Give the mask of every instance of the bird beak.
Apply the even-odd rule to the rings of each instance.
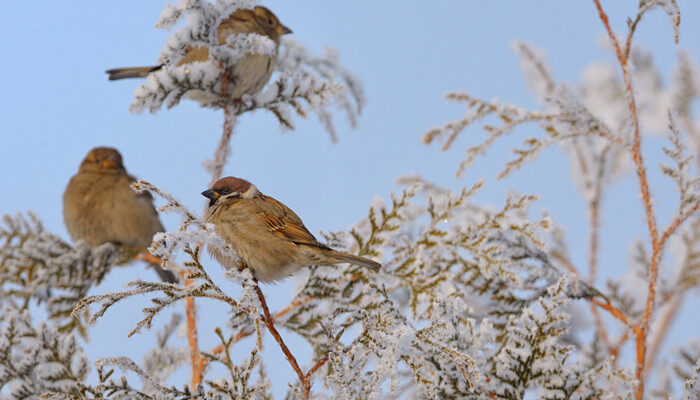
[[[106,169],[113,169],[117,168],[118,164],[118,162],[116,158],[110,156],[108,157],[102,161],[102,167]]]
[[[214,201],[220,197],[220,194],[211,189],[210,189],[203,191],[201,194],[205,197],[209,199]]]
[[[292,30],[285,26],[281,24],[280,24],[277,29],[279,35],[281,36],[287,34],[291,34],[292,32]]]

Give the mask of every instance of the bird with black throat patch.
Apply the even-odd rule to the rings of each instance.
[[[204,215],[205,222],[214,224],[216,233],[228,243],[244,264],[251,269],[256,279],[263,282],[278,281],[291,275],[301,268],[319,264],[333,264],[348,263],[368,268],[377,272],[382,264],[366,258],[338,251],[318,242],[305,226],[300,218],[288,207],[274,198],[264,195],[251,183],[243,179],[232,177],[226,177],[219,180],[201,194],[210,200]],[[217,248],[210,246],[209,250],[213,257],[227,268],[237,267],[237,262],[224,254]]]

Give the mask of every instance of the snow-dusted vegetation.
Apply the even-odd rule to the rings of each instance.
[[[681,15],[675,0],[641,0],[624,36],[613,32],[599,0],[593,1],[617,64],[592,63],[576,86],[557,82],[542,51],[521,41],[513,44],[525,78],[540,107],[532,110],[455,91],[446,98],[466,105],[465,117],[429,129],[423,136],[425,144],[440,143],[445,150],[456,145],[455,139],[470,125],[480,125],[485,135],[481,144],[468,148],[463,162],[449,171],[462,175],[477,157],[488,157],[493,143],[505,135],[518,135],[520,124],[536,124],[538,135],[525,138],[499,176],[515,175],[524,163],[533,162],[546,146],[559,146],[568,157],[571,177],[579,189],[590,225],[588,266],[573,265],[561,226],[549,216],[532,217],[536,193],[511,193],[498,204],[477,204],[472,195],[488,188],[484,181],[467,182],[463,190],[454,192],[413,174],[399,178],[405,190],[372,201],[366,214],[349,230],[325,234],[323,241],[332,247],[382,261],[379,273],[351,265],[312,267],[302,273],[302,284],[284,309],[269,310],[262,290],[248,269],[230,270],[224,275],[241,287],[240,295],[232,296],[207,272],[220,267],[202,253],[211,245],[235,258],[233,251],[200,217],[163,188],[143,180],[132,185],[136,191],[147,191],[164,202],[160,212],[180,215],[180,229],[156,235],[146,257],[183,276],[183,284],[135,281],[116,294],[91,291],[124,257],[118,246],[107,244],[92,249],[83,242],[72,245],[46,230],[31,212],[4,216],[0,237],[0,399],[272,399],[265,363],[288,363],[297,378],[288,383],[288,399],[374,399],[397,398],[468,399],[666,399],[679,392],[684,400],[699,398],[700,342],[695,338],[680,349],[673,365],[660,364],[658,351],[686,297],[697,293],[700,282],[700,225],[697,165],[700,148],[700,125],[691,105],[700,96],[700,71],[689,54],[681,53],[669,84],[664,86],[648,52],[634,46],[634,35],[647,10],[663,8],[677,39]],[[314,113],[333,139],[335,135],[332,108],[338,107],[352,126],[359,117],[365,100],[362,86],[331,48],[318,57],[294,40],[283,38],[279,45],[260,35],[233,35],[220,45],[214,32],[217,23],[237,9],[254,7],[255,1],[182,0],[165,8],[157,27],[174,30],[159,58],[164,67],[150,75],[135,92],[131,110],[137,113],[175,106],[193,90],[220,100],[205,104],[226,114],[220,142],[205,166],[214,182],[222,175],[239,115],[260,109],[272,112],[284,129],[294,129],[294,119]],[[647,230],[633,246],[628,275],[619,280],[605,276],[599,262],[602,196],[625,175],[635,175]],[[156,336],[156,345],[139,361],[123,357],[102,358],[90,364],[81,347],[81,340],[110,307],[125,307],[121,300],[137,296],[142,302],[142,313],[133,312],[132,334]],[[233,100],[222,94],[222,75],[247,53],[277,53],[276,73],[262,92]],[[666,134],[668,162],[659,168],[677,187],[677,211],[667,222],[659,218],[646,171],[654,167],[642,158],[646,134]],[[225,304],[230,310],[219,326],[197,325],[195,300],[204,298]],[[284,343],[289,334],[303,337],[314,350],[309,365],[299,364],[297,350]],[[210,61],[177,66],[189,47],[209,46]],[[264,335],[273,336],[286,359],[272,359],[262,346]],[[571,331],[586,314],[594,323],[590,337],[575,337]],[[215,331],[220,343],[199,344],[196,331]],[[187,347],[173,346],[170,339],[180,327],[187,332]],[[155,318],[167,307],[184,310],[170,321]],[[175,382],[169,377],[180,368],[190,371],[190,381]],[[239,343],[246,337],[255,337],[252,347]],[[243,362],[235,362],[232,353],[248,355]],[[33,317],[30,310],[39,310],[45,321]]]

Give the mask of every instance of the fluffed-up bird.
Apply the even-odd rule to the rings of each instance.
[[[259,281],[268,282],[282,279],[292,274],[301,268],[317,264],[331,264],[348,263],[365,267],[377,271],[382,267],[380,263],[361,257],[338,251],[318,242],[295,213],[282,203],[271,197],[264,195],[251,183],[243,179],[232,177],[226,177],[219,180],[201,194],[210,200],[204,216],[205,222],[215,224],[215,230],[231,247],[245,265],[252,269],[254,275]],[[228,268],[237,267],[236,262],[211,245],[209,251],[221,264]]]
[[[127,173],[122,161],[122,156],[116,149],[108,147],[97,147],[90,150],[80,165],[77,173],[70,179],[63,196],[63,212],[64,222],[73,241],[83,240],[93,247],[106,243],[113,243],[124,250],[126,259],[130,259],[150,246],[155,233],[164,231],[150,193],[136,193],[129,185],[136,180]],[[175,283],[179,281],[172,272],[163,269],[159,266],[153,265],[160,278],[166,282]]]
[[[233,34],[247,34],[254,33],[266,36],[273,40],[277,45],[273,54],[247,53],[227,72],[226,96],[233,99],[238,99],[245,94],[253,95],[262,90],[269,80],[276,64],[278,47],[281,36],[293,32],[281,23],[272,11],[262,6],[257,6],[252,9],[238,9],[227,18],[223,19],[217,28],[217,39],[220,45],[224,45],[228,37]],[[165,67],[161,64],[156,66],[116,68],[107,71],[110,80],[129,78],[145,77],[152,72]],[[209,60],[209,48],[202,46],[194,46],[186,50],[186,55],[175,65],[179,66]],[[199,93],[189,95],[195,100],[206,103],[214,100]]]

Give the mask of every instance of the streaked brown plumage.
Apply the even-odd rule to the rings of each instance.
[[[225,44],[228,37],[233,34],[255,33],[267,36],[279,45],[280,36],[293,32],[281,23],[273,12],[265,7],[258,6],[253,9],[238,9],[230,16],[222,21],[217,29],[217,38],[220,45]],[[275,66],[277,57],[277,51],[272,55],[249,53],[239,60],[233,68],[228,71],[226,93],[229,98],[238,99],[244,94],[252,95],[260,91],[269,80]],[[107,70],[110,80],[129,78],[146,77],[149,73],[161,69],[163,65],[156,66],[117,68]],[[183,58],[178,62],[178,66],[209,59],[209,52],[207,47],[196,46],[188,49]],[[207,103],[217,100],[199,93],[189,93],[189,97],[203,103]]]
[[[63,210],[64,222],[71,237],[74,241],[82,239],[89,245],[94,247],[106,243],[113,243],[124,248],[126,259],[131,259],[139,252],[150,246],[154,234],[164,230],[153,204],[149,193],[137,193],[129,186],[135,179],[128,174],[123,165],[121,154],[115,149],[107,147],[96,147],[90,151],[82,162],[77,173],[70,179],[63,196]],[[173,273],[154,265],[157,273],[163,281],[173,283],[178,281]]]
[[[211,200],[205,214],[205,221],[214,224],[216,232],[228,243],[245,264],[253,270],[254,275],[258,280],[266,282],[280,280],[294,273],[300,268],[316,264],[331,264],[348,263],[363,266],[378,272],[382,264],[365,258],[337,251],[318,242],[295,213],[285,205],[273,198],[260,193],[255,186],[243,179],[232,177],[226,177],[218,181],[202,194]],[[215,248],[210,247],[209,251],[220,263],[228,268],[236,267],[235,263]]]

